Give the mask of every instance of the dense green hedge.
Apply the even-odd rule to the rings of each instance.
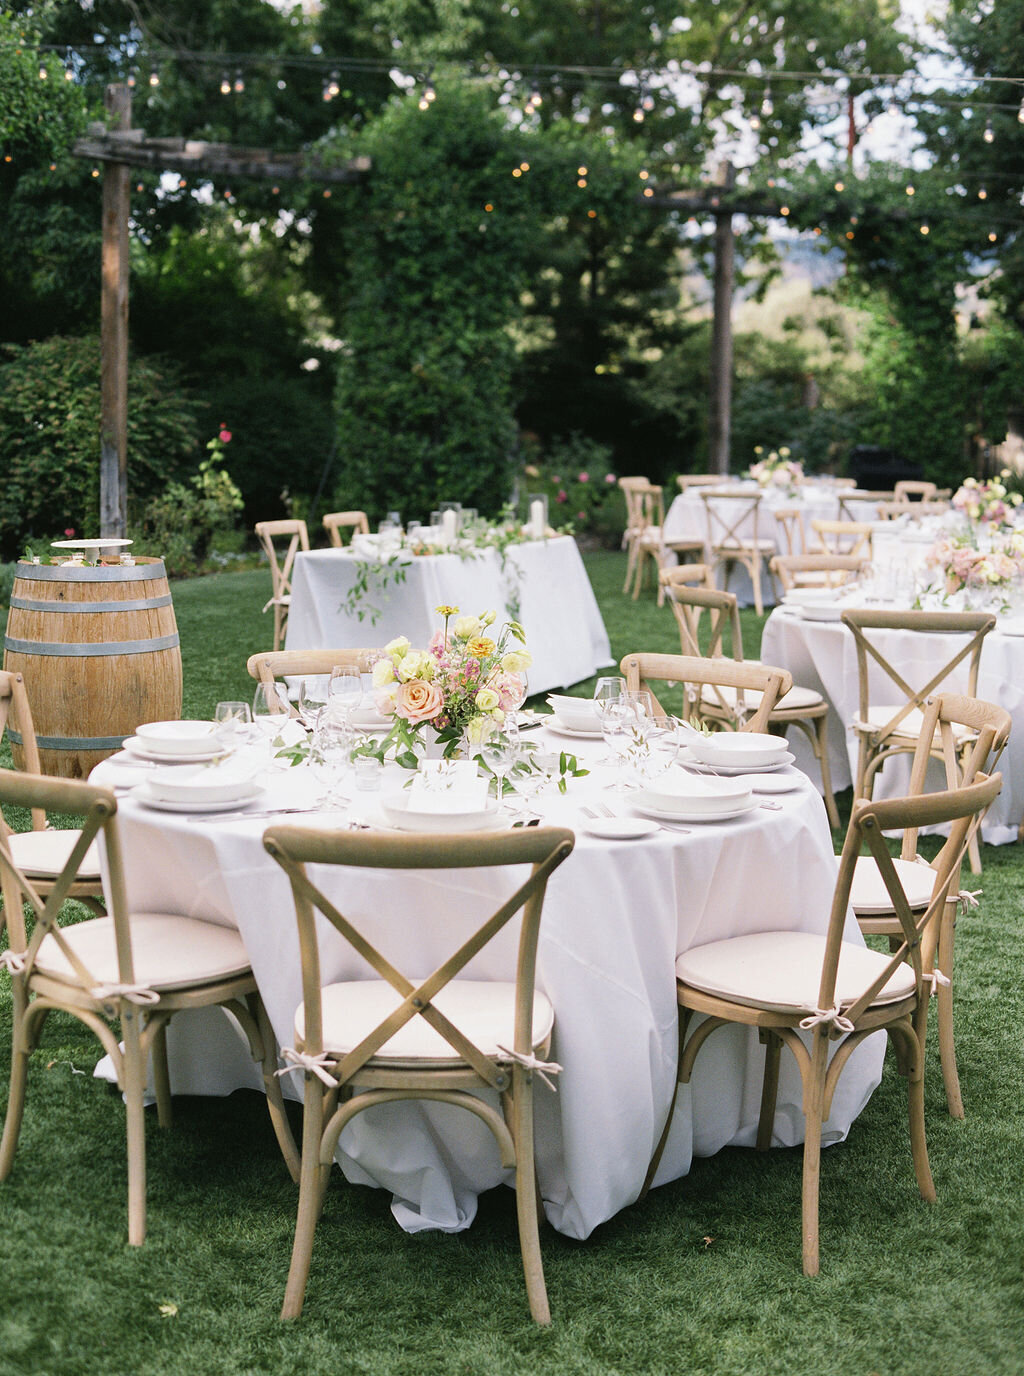
[[[0,487],[0,555],[10,558],[19,552],[26,540],[43,539],[72,527],[80,537],[99,534],[100,382],[100,346],[97,338],[56,337],[25,346],[7,346],[0,357],[0,452],[5,480]],[[174,373],[151,358],[130,364],[128,395],[128,464],[129,518],[140,511],[143,504],[199,459],[201,433],[195,407],[181,388]]]

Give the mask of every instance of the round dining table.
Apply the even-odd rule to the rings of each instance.
[[[563,1234],[581,1239],[637,1198],[671,1103],[677,1060],[676,957],[694,945],[761,930],[825,931],[837,867],[823,804],[812,782],[792,767],[784,771],[790,790],[765,796],[753,810],[729,820],[670,823],[636,839],[609,840],[591,833],[594,812],[640,816],[635,791],[621,791],[618,772],[602,762],[603,741],[534,722],[522,736],[541,752],[572,756],[587,775],[567,778],[564,794],[553,784],[530,804],[545,822],[573,827],[577,846],[549,883],[538,950],[537,981],[553,1002],[556,1016],[551,1058],[562,1067],[552,1089],[540,1084],[535,1097],[538,1174],[547,1218]],[[240,931],[279,1045],[294,1046],[293,1016],[300,997],[300,956],[288,878],[262,847],[264,830],[275,822],[322,828],[387,825],[379,800],[402,787],[405,771],[386,765],[382,792],[358,792],[351,777],[342,811],[320,811],[318,786],[309,768],[268,765],[258,779],[265,792],[249,809],[306,809],[272,816],[200,815],[161,811],[135,794],[148,769],[123,754],[101,764],[91,778],[116,788],[130,909],[172,911]],[[480,1192],[508,1179],[488,1131],[472,1116],[442,1104],[394,1103],[360,1114],[342,1133],[337,1158],[347,1178],[390,1190],[394,1215],[405,1229],[468,1227]],[[369,935],[405,967],[430,971],[454,948],[474,907],[507,896],[516,884],[511,871],[358,872],[318,867],[312,876],[332,901],[365,921]],[[691,1084],[681,1087],[657,1184],[687,1174],[694,1156],[708,1156],[728,1145],[755,1145],[764,1054],[755,1030],[735,1027],[717,1031],[698,1059]],[[240,1087],[260,1089],[260,1078],[229,1016],[216,1009],[176,1016],[168,1033],[173,1093],[226,1094]],[[822,1136],[826,1145],[843,1139],[880,1079],[885,1036],[875,1036],[856,1050],[842,1077]],[[795,1065],[784,1056],[772,1145],[795,1146],[803,1137],[800,1081]],[[359,959],[326,921],[320,932],[324,982],[362,976]],[[514,978],[513,932],[478,955],[466,975],[483,979]],[[301,1074],[284,1077],[299,1098]],[[847,939],[863,941],[851,918]],[[507,802],[509,825],[518,810]]]

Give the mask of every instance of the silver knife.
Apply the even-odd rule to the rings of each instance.
[[[255,811],[240,810],[221,813],[205,813],[187,816],[186,820],[191,823],[257,819],[273,816],[301,813],[310,813],[327,810],[315,807],[286,807]]]

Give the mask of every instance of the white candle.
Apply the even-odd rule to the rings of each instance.
[[[531,502],[530,509],[530,523],[532,536],[538,539],[543,538],[545,533],[544,506],[542,501],[536,499]]]
[[[442,535],[443,541],[447,546],[455,542],[457,531],[457,515],[455,511],[449,508],[442,513]]]

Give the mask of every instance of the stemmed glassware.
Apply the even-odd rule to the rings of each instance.
[[[327,704],[327,690],[322,681],[314,677],[300,679],[297,708],[300,720],[308,730],[314,730],[319,714]]]
[[[255,689],[252,710],[252,718],[262,739],[269,743],[290,715],[287,691],[284,685],[275,683],[259,683]]]
[[[602,712],[605,704],[618,699],[625,690],[625,679],[620,676],[598,677],[596,681],[593,698],[598,712]]]
[[[332,717],[340,715],[346,722],[350,722],[353,710],[359,706],[362,698],[362,682],[359,669],[354,665],[338,665],[332,669],[328,687],[328,703],[329,713]]]
[[[329,808],[345,806],[351,801],[339,791],[350,767],[353,733],[347,722],[323,713],[318,718],[310,749],[309,763],[314,775],[325,788],[320,802]]]
[[[503,724],[487,723],[483,729],[479,746],[480,754],[484,764],[496,778],[496,796],[500,805],[503,799],[505,780],[519,759],[520,741],[518,729],[511,718],[507,718]]]

